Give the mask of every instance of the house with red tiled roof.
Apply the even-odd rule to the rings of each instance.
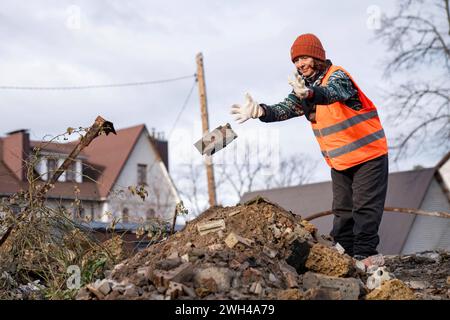
[[[78,155],[69,169],[61,176],[47,195],[47,205],[55,207],[60,207],[72,213],[75,218],[108,223],[114,218],[123,223],[140,223],[155,217],[171,221],[179,197],[168,171],[168,143],[162,136],[148,131],[144,124],[133,127],[117,130],[117,135],[100,135]],[[43,184],[51,177],[51,173],[63,163],[78,141],[63,143],[56,141],[30,141],[28,130],[18,130],[10,133],[0,139],[0,197],[7,197],[28,188],[30,175],[36,184]],[[144,199],[132,191],[141,188],[147,193]]]

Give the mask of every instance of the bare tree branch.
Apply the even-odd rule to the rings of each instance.
[[[385,75],[389,77],[401,71],[408,71],[410,76],[414,71],[420,77],[415,77],[411,80],[395,87],[387,93],[389,113],[388,120],[401,132],[392,140],[396,143],[392,148],[396,154],[394,158],[396,161],[415,153],[435,146],[447,152],[450,146],[449,138],[450,134],[450,88],[448,84],[448,74],[450,70],[450,47],[449,43],[450,23],[449,0],[434,0],[435,7],[430,6],[430,2],[406,0],[400,0],[397,13],[389,17],[384,17],[382,29],[377,32],[376,37],[387,44],[388,51],[392,54],[386,64]],[[439,76],[428,82],[418,71],[422,67],[426,67],[426,70],[435,69],[441,72],[444,80],[439,82]],[[428,10],[434,8],[433,12]]]

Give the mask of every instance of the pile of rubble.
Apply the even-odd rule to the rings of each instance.
[[[345,254],[339,245],[334,245],[326,238],[317,234],[317,230],[314,226],[280,207],[261,198],[257,198],[245,204],[232,207],[216,207],[208,210],[194,220],[188,223],[184,229],[115,266],[107,278],[88,285],[80,289],[77,299],[160,299],[302,299],[410,299],[427,298],[416,294],[412,288],[402,281],[401,275],[397,278],[384,267],[373,267],[367,270],[366,266]],[[448,299],[448,290],[440,296]],[[393,267],[396,263],[392,258],[389,263]]]

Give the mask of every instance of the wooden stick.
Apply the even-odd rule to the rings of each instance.
[[[58,179],[67,169],[73,162],[82,150],[86,147],[103,131],[107,134],[112,133],[116,134],[112,123],[104,119],[100,116],[98,116],[93,125],[89,129],[85,136],[82,137],[80,141],[65,160],[61,166],[57,169],[49,180],[42,187],[38,192],[36,197],[39,202],[43,202],[47,193]],[[13,229],[16,224],[12,224],[2,236],[0,239],[0,248],[11,233]],[[24,218],[26,213],[30,209],[25,209],[18,217],[18,221]]]
[[[402,213],[415,214],[425,216],[437,217],[446,218],[450,218],[450,213],[438,211],[431,211],[433,212],[416,209],[404,208],[390,207],[385,207],[384,210],[386,212],[397,212]],[[309,221],[325,216],[327,216],[332,214],[334,213],[331,210],[325,211],[313,214],[305,218],[304,220]]]

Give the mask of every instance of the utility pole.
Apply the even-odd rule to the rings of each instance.
[[[199,91],[201,110],[202,126],[203,134],[209,132],[209,124],[207,106],[206,88],[205,81],[203,61],[203,56],[201,52],[196,55],[197,71],[197,79]],[[211,156],[206,156],[205,161],[208,187],[209,203],[211,207],[216,205],[216,193],[213,164]]]

